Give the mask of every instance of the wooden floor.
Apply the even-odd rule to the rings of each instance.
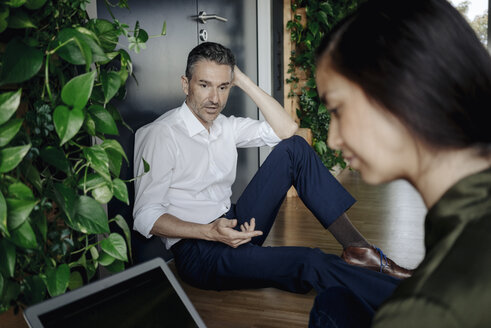
[[[337,178],[358,201],[347,213],[353,223],[368,240],[382,249],[384,253],[399,264],[411,268],[416,267],[424,256],[423,233],[423,224],[426,210],[421,199],[414,189],[405,181],[397,181],[381,186],[369,186],[362,181],[358,173],[345,169]],[[197,289],[182,282],[184,288],[208,327],[226,328],[257,327],[267,328],[280,327],[307,327],[309,314],[315,295],[314,291],[304,295],[294,294],[271,288],[257,290],[227,291],[216,292]],[[270,246],[283,245],[317,247],[328,253],[341,254],[342,248],[327,230],[323,228],[298,197],[286,198],[279,215],[265,244]]]

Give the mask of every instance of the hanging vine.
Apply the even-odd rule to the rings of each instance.
[[[291,9],[294,14],[292,20],[288,21],[286,27],[290,32],[291,40],[295,47],[291,54],[288,73],[290,74],[286,81],[292,87],[288,97],[299,97],[298,106],[296,110],[300,123],[300,128],[310,128],[312,132],[312,145],[322,160],[325,166],[331,169],[338,165],[345,169],[346,164],[340,151],[330,149],[326,144],[330,119],[329,113],[320,100],[317,91],[315,77],[316,66],[315,59],[315,52],[325,34],[329,32],[334,25],[359,5],[364,0],[343,0],[329,1],[307,0],[292,0]]]

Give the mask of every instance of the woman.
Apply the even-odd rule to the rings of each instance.
[[[367,310],[358,296],[343,288],[329,290],[318,296],[311,314],[311,327],[331,326],[338,327],[367,325],[371,322],[374,327],[491,327],[491,58],[463,17],[446,0],[369,0],[335,29],[324,41],[318,51],[317,84],[319,95],[331,113],[328,141],[331,148],[341,150],[351,166],[359,171],[366,183],[377,184],[403,178],[409,181],[420,193],[428,209],[425,225],[425,257],[411,278],[403,281],[374,315]]]

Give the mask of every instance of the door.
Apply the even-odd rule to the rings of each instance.
[[[236,57],[237,66],[254,81],[257,83],[257,45],[256,0],[233,1],[227,0],[198,0],[198,13],[205,12],[209,14],[215,14],[220,17],[227,19],[227,23],[217,19],[209,19],[204,23],[198,19],[198,34],[206,31],[208,41],[217,42],[231,49]],[[259,151],[256,147],[248,149],[239,149],[237,177],[232,189],[232,203],[236,201],[256,172],[259,166]],[[231,115],[258,119],[258,110],[255,104],[239,88],[233,88],[223,114],[227,116]],[[199,43],[204,42],[200,38]]]
[[[136,22],[151,35],[159,34],[164,20],[167,26],[167,36],[149,39],[146,48],[138,54],[128,51],[132,58],[136,82],[133,78],[128,79],[126,100],[116,104],[124,119],[134,131],[155,119],[165,112],[181,105],[185,99],[180,80],[185,71],[187,55],[191,49],[205,40],[200,37],[200,32],[206,31],[208,41],[218,42],[231,49],[236,56],[237,64],[253,81],[257,82],[257,47],[256,0],[139,0],[128,0],[130,10],[112,7],[112,12],[117,19],[133,28]],[[233,188],[232,202],[236,201],[259,167],[259,150],[255,149],[239,149],[237,178]],[[240,90],[233,88],[223,114],[258,118],[258,110],[254,103]],[[161,248],[160,240],[149,247],[149,242],[134,232],[134,246],[137,263],[161,254],[154,254],[155,249]],[[134,133],[120,125],[118,141],[122,144],[131,163],[134,153]],[[110,218],[117,214],[122,214],[132,228],[132,208],[116,200],[107,205]],[[104,0],[97,0],[98,18],[111,19]],[[130,162],[128,166],[122,168],[121,175],[122,179],[130,179],[133,175],[133,166]],[[197,18],[200,12],[217,15],[228,20],[210,19],[202,21]],[[130,203],[134,201],[133,184],[128,184]],[[170,257],[164,254],[164,258]]]

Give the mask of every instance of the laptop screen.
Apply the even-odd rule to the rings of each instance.
[[[26,320],[33,327],[55,328],[60,327],[172,327],[206,327],[163,259],[155,259],[81,288],[30,307],[24,313]]]

